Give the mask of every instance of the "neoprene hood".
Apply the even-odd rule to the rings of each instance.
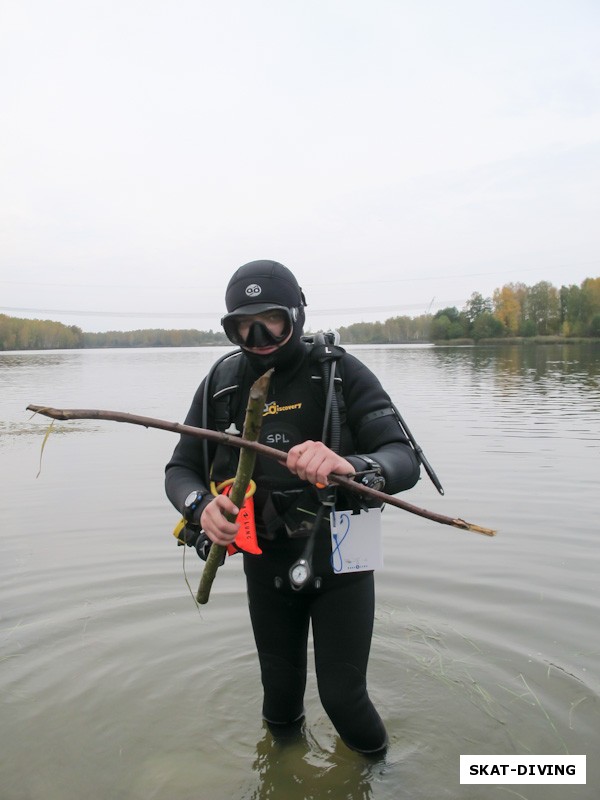
[[[273,353],[266,355],[255,354],[245,350],[245,356],[259,374],[272,366],[281,368],[297,363],[304,350],[301,339],[305,320],[304,307],[306,303],[302,290],[292,272],[279,262],[268,260],[258,260],[247,263],[236,270],[228,284],[225,298],[228,315],[254,315],[276,308],[283,308],[289,311],[291,326],[291,337]]]
[[[300,308],[306,305],[304,295],[295,277],[291,271],[279,262],[268,260],[256,260],[248,263],[240,267],[233,275],[228,284],[225,298],[227,311],[242,314],[255,314],[279,306],[290,308]]]

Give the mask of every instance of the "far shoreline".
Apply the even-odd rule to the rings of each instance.
[[[524,347],[546,345],[574,345],[591,344],[595,345],[600,343],[600,337],[564,337],[555,335],[539,336],[528,337],[484,338],[478,340],[467,338],[429,341],[417,340],[397,342],[339,342],[343,348],[360,347],[428,346],[433,347],[498,347],[507,345]],[[234,347],[233,345],[214,342],[191,345],[187,344],[177,345],[170,344],[166,345],[130,344],[89,347],[27,348],[0,350],[0,355],[5,354],[55,352],[69,352],[103,350],[119,350],[176,349],[185,348],[192,349]]]
[[[566,337],[554,335],[542,336],[539,335],[531,337],[514,337],[473,339],[467,338],[444,340],[436,340],[431,343],[435,346],[489,346],[512,345],[539,345],[600,343],[600,337]]]

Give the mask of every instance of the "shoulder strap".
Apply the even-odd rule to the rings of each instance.
[[[343,409],[343,391],[339,396],[336,390],[336,382],[341,383],[341,376],[336,376],[336,368],[345,351],[338,345],[339,339],[337,332],[330,331],[325,333],[320,332],[311,337],[303,338],[309,349],[309,363],[311,367],[311,374],[314,367],[318,367],[316,376],[322,380],[325,394],[325,409],[322,436],[322,440],[335,452],[339,452],[341,437],[340,404]],[[341,404],[338,397],[342,398]]]

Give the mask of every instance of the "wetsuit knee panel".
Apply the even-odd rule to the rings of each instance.
[[[297,667],[285,659],[274,654],[259,653],[262,683],[264,691],[263,714],[266,721],[279,725],[286,725],[294,722],[302,717],[304,713],[303,701],[306,683],[306,667]]]
[[[329,709],[339,709],[342,713],[344,708],[353,709],[367,694],[366,676],[353,665],[348,663],[333,662],[319,665],[317,674],[319,694],[323,705],[329,714]]]

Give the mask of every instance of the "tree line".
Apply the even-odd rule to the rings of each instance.
[[[452,308],[444,309],[436,313],[431,323],[430,336],[435,340],[446,340],[464,337],[476,340],[492,338],[550,336],[571,337],[600,337],[600,278],[586,278],[580,285],[562,286],[559,290],[546,280],[529,287],[521,283],[507,284],[494,291],[492,298],[484,298],[480,293],[473,293],[462,311]]]
[[[163,347],[223,345],[230,344],[223,332],[187,330],[146,329],[130,331],[111,331],[100,333],[83,332],[78,326],[67,326],[61,323],[48,320],[30,320],[0,315],[0,350],[26,350],[108,348]]]
[[[0,314],[0,350],[24,350],[67,349],[83,347],[83,334],[80,328],[73,326],[67,326],[61,323],[48,320],[33,320],[17,318]]]
[[[114,331],[102,333],[83,333],[83,347],[90,348],[155,347],[183,347],[221,345],[226,345],[230,343],[223,332],[203,331],[192,329],[179,330],[175,329],[144,329],[126,332]]]
[[[460,340],[505,339],[517,337],[559,336],[565,338],[600,337],[600,278],[586,278],[580,285],[562,286],[559,290],[549,282],[543,281],[531,286],[520,283],[510,283],[494,291],[492,298],[484,298],[480,293],[474,292],[461,311],[454,306],[442,309],[432,316],[427,314],[415,317],[393,317],[382,322],[353,324],[339,329],[341,341],[349,344],[372,343],[400,343]]]
[[[454,307],[443,308],[434,315],[424,314],[416,317],[398,316],[389,318],[382,322],[360,322],[338,329],[343,344],[382,344],[460,340],[504,339],[514,337],[558,336],[566,338],[577,337],[600,337],[600,278],[586,278],[580,285],[562,286],[559,290],[546,280],[531,286],[520,283],[510,283],[494,291],[492,298],[484,298],[480,293],[474,292],[461,311]],[[76,326],[67,326],[55,321],[21,319],[0,314],[0,350],[161,347],[228,345],[228,340],[222,331],[146,329],[123,332],[86,333]]]

